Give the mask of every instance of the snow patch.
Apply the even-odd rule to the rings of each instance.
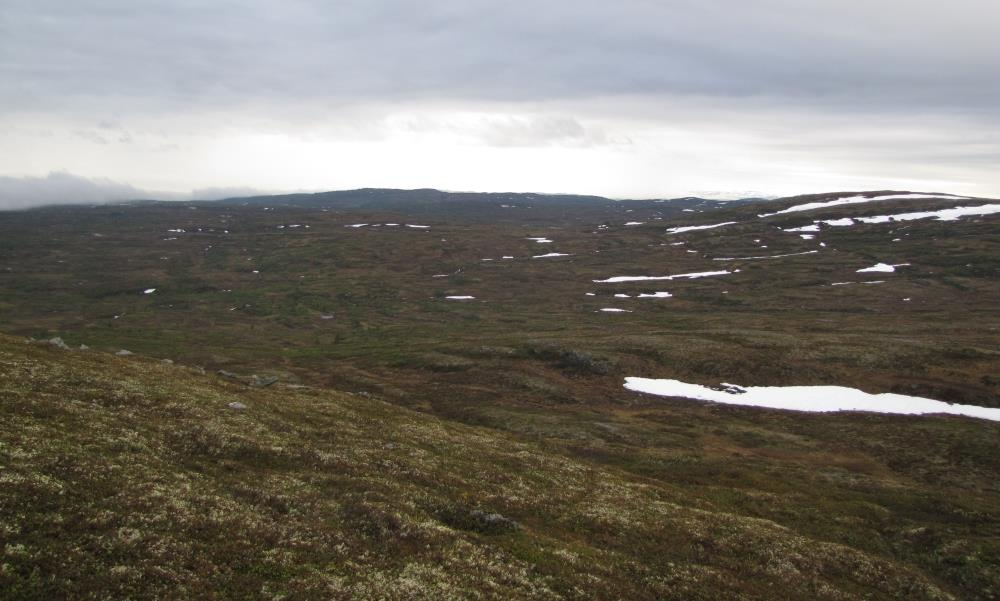
[[[871,267],[859,269],[855,272],[860,273],[894,273],[896,267],[909,266],[909,263],[893,264],[880,263],[879,263]]]
[[[919,397],[891,393],[871,394],[857,389],[838,386],[790,386],[744,387],[724,383],[721,390],[669,379],[655,379],[627,377],[625,381],[625,389],[661,396],[680,397],[704,401],[736,405],[809,412],[859,411],[883,413],[919,415],[924,414],[952,414],[996,421],[1000,421],[1000,409],[968,405],[960,405]]]
[[[820,232],[820,225],[813,223],[815,224],[793,228],[789,228],[782,230],[785,232],[796,232],[794,233],[803,232]]]

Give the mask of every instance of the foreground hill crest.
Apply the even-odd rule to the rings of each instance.
[[[688,505],[677,489],[637,481],[622,474],[571,461],[494,432],[447,423],[377,401],[331,392],[281,388],[245,389],[185,368],[134,358],[64,350],[0,336],[0,392],[8,422],[0,440],[0,518],[7,543],[0,583],[11,598],[196,595],[213,590],[216,597],[387,598],[478,596],[489,598],[578,598],[581,592],[604,598],[708,598],[738,594],[746,598],[769,598],[775,585],[790,597],[841,599],[863,590],[882,596],[939,599],[951,597],[910,569],[842,546],[804,538],[771,522]],[[497,530],[481,519],[483,510],[516,518],[523,527]],[[246,411],[228,410],[231,402],[246,403]]]

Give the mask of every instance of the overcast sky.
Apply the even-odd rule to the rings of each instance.
[[[231,192],[345,189],[357,187],[434,187],[457,190],[594,193],[615,197],[730,196],[892,188],[1000,197],[1000,2],[989,0],[586,0],[337,0],[1,0],[0,5],[0,207],[149,195],[173,198],[226,195]]]

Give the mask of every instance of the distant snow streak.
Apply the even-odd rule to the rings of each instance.
[[[817,250],[812,250],[803,252],[777,255],[763,256],[739,257],[734,257],[714,258],[711,260],[717,261],[746,260],[773,259],[795,256],[814,254],[820,252]]]
[[[829,201],[806,203],[801,205],[797,205],[772,213],[760,214],[759,217],[768,217],[795,212],[808,211],[817,209],[850,204],[867,203],[867,202],[912,199],[937,198],[959,200],[969,200],[969,197],[960,197],[947,194],[903,194],[899,195],[888,195],[869,197],[862,195],[847,197]]]
[[[691,279],[715,276],[726,275],[734,273],[725,269],[720,271],[713,271],[671,275],[669,276],[617,276],[602,280],[593,280],[594,283],[613,283],[639,281],[666,280],[681,279]]]
[[[870,217],[857,217],[852,219],[868,224],[879,223],[887,223],[891,221],[907,221],[932,218],[942,221],[951,221],[968,216],[979,216],[1000,213],[1000,204],[986,204],[988,205],[956,207],[934,211],[915,212],[892,215],[885,215]]]
[[[696,226],[684,226],[671,228],[667,229],[667,233],[674,234],[691,231],[712,229],[738,223],[736,222],[724,222],[724,223]]]

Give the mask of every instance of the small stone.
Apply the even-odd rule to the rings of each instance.
[[[515,531],[520,529],[520,524],[498,513],[487,512],[480,510],[473,510],[470,514],[472,518],[480,524],[484,529],[496,531]]]
[[[246,405],[240,402],[232,402],[227,405],[230,409],[238,411],[242,411],[247,409]]]
[[[125,349],[122,349],[114,353],[118,356],[130,356],[134,354],[132,352]]]
[[[90,348],[90,347],[84,344],[80,344],[82,345],[79,345],[79,350],[89,350]]]
[[[46,341],[50,344],[59,348],[68,350],[69,346],[59,337],[54,337]]]
[[[173,364],[174,362],[174,361],[168,358],[165,358],[161,360],[162,363],[167,364]]]
[[[274,376],[263,376],[253,375],[250,382],[251,386],[262,388],[270,386],[277,382],[278,378]]]

